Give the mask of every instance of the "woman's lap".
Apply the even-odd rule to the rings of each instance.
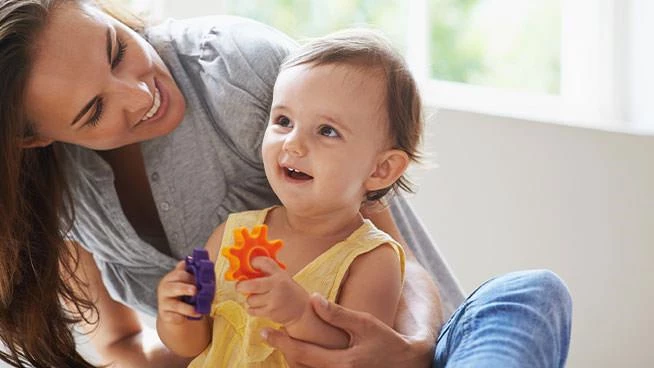
[[[531,270],[511,273],[489,280],[472,293],[456,311],[442,329],[436,348],[433,367],[508,367],[564,367],[569,347],[572,307],[571,297],[566,286],[556,274],[545,270]]]

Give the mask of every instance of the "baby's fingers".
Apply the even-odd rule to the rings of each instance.
[[[196,293],[196,285],[184,282],[168,282],[164,287],[160,288],[159,293],[160,298],[178,298],[182,296],[194,296]]]
[[[259,308],[267,306],[269,303],[269,296],[266,292],[266,294],[257,294],[249,295],[246,299],[246,303],[249,308]]]
[[[238,282],[235,287],[237,292],[245,295],[252,294],[260,294],[265,293],[270,291],[273,286],[273,283],[270,277],[262,277],[259,278],[241,281]]]
[[[183,261],[178,262],[173,270],[164,277],[167,281],[181,281],[190,283],[194,283],[194,279],[193,275],[185,270],[185,261],[181,260]]]
[[[166,305],[162,307],[159,313],[159,317],[164,321],[174,323],[181,323],[187,320],[187,317],[191,317],[198,318],[203,316],[196,312],[193,306],[184,302],[180,300],[171,299],[166,301]]]
[[[272,258],[268,257],[259,256],[252,259],[251,264],[253,267],[263,272],[268,275],[273,275],[279,272],[284,271],[280,267]]]

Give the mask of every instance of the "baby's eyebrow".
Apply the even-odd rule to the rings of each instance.
[[[271,109],[279,109],[288,110],[288,107],[286,105],[282,104],[278,104],[280,103],[276,104],[273,104],[271,107]]]

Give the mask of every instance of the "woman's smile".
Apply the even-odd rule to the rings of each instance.
[[[162,117],[166,115],[169,105],[170,99],[169,94],[164,85],[163,86],[159,84],[155,77],[155,82],[153,102],[152,106],[138,124],[155,122]]]

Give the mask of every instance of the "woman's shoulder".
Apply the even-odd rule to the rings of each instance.
[[[156,46],[160,43],[172,43],[179,53],[190,55],[196,55],[213,51],[223,57],[243,58],[253,61],[262,61],[271,59],[278,65],[296,45],[294,41],[282,32],[272,27],[248,18],[226,15],[209,16],[185,19],[169,19],[155,26],[148,27],[145,32],[146,38]]]

